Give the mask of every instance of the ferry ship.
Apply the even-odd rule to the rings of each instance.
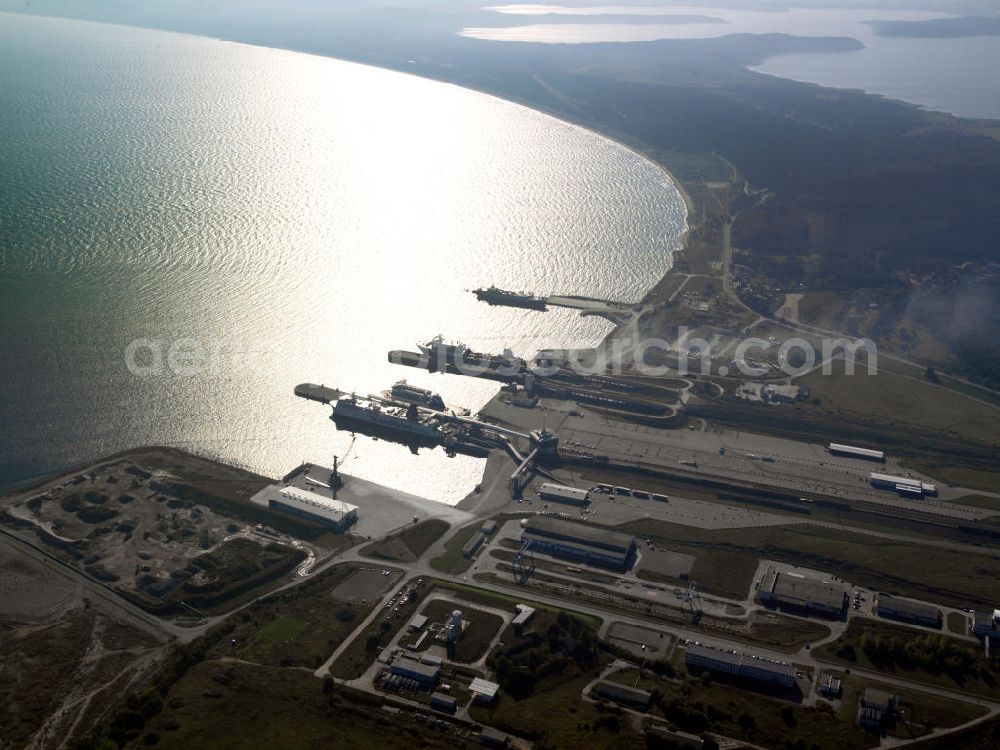
[[[420,351],[434,364],[466,365],[497,370],[502,369],[509,370],[513,373],[519,373],[527,370],[527,362],[514,354],[510,348],[505,348],[501,355],[474,352],[461,342],[448,342],[440,334],[424,344],[418,344]]]
[[[408,384],[405,379],[397,382],[392,387],[385,395],[392,400],[408,404],[415,404],[439,411],[444,411],[446,407],[441,396],[427,389]]]
[[[442,441],[443,435],[436,427],[421,421],[416,405],[412,404],[407,408],[387,406],[371,400],[362,399],[352,395],[338,399],[333,409],[331,418],[339,428],[376,436],[380,433],[386,437],[408,443],[414,441],[431,445],[437,445]]]
[[[527,292],[516,292],[503,290],[492,286],[485,289],[477,289],[473,291],[478,300],[486,302],[491,305],[499,305],[524,308],[542,311],[547,311],[547,299]]]
[[[439,358],[446,362],[461,360],[469,350],[467,346],[460,342],[449,342],[444,340],[443,336],[440,334],[424,344],[418,344],[420,351],[427,356],[431,358]]]
[[[526,371],[528,366],[527,362],[522,358],[517,356],[510,348],[505,348],[501,355],[489,355],[489,362],[492,367],[497,368],[503,367],[514,370],[518,372]]]

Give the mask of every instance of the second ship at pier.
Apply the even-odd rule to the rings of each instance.
[[[487,288],[482,288],[472,291],[478,299],[489,304],[523,308],[543,311],[547,311],[547,299],[527,292],[517,292],[500,289],[494,286]]]

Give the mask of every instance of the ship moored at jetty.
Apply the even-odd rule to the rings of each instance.
[[[448,366],[464,366],[489,370],[502,370],[511,375],[521,374],[527,370],[527,362],[513,353],[510,348],[505,348],[501,355],[475,352],[460,342],[449,342],[439,335],[425,343],[417,343],[422,356],[426,357],[432,369],[444,370]]]
[[[392,397],[374,395],[366,397],[345,394],[337,389],[306,383],[296,387],[295,394],[305,399],[334,405],[330,418],[338,429],[406,445],[415,455],[420,447],[433,448],[441,445],[449,457],[459,454],[482,458],[486,457],[491,450],[504,447],[504,434],[523,437],[520,433],[484,423],[470,417],[467,409],[449,409],[442,411],[429,406],[418,406],[415,402],[405,407]],[[405,388],[424,391],[401,381]]]
[[[473,291],[478,300],[494,305],[516,307],[543,311],[547,310],[547,299],[528,292],[517,292],[500,289],[493,285],[488,288],[481,288]]]
[[[408,404],[414,404],[439,411],[444,411],[446,407],[441,396],[427,389],[409,384],[405,379],[397,382],[384,395],[393,401]]]
[[[465,354],[470,351],[466,345],[457,341],[448,342],[440,334],[427,342],[422,344],[418,343],[418,348],[423,354],[433,359],[441,359],[445,361],[458,361],[464,359]]]
[[[397,382],[388,390],[383,392],[383,396],[391,402],[406,404],[413,404],[434,411],[451,413],[466,416],[470,413],[469,409],[446,404],[441,396],[433,391],[410,384],[405,379]]]
[[[394,406],[372,399],[365,399],[352,395],[339,398],[333,408],[331,418],[340,429],[376,436],[383,436],[401,442],[432,446],[442,443],[444,436],[436,425],[422,419],[416,404],[411,404],[407,407]]]

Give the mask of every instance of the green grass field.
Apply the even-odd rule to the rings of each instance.
[[[365,698],[360,702],[342,688],[336,688],[329,697],[323,693],[323,682],[307,672],[221,661],[206,661],[190,669],[172,688],[166,698],[161,713],[150,721],[134,746],[169,749],[212,748],[219,750],[271,750],[275,748],[349,748],[353,750],[411,750],[416,747],[438,750],[453,750],[458,739],[453,733],[421,726],[404,714],[392,717],[393,731],[385,731],[390,715],[379,709],[377,699]]]
[[[810,402],[802,402],[801,407],[804,415],[811,411],[846,416],[853,414],[882,419],[897,429],[927,431],[992,445],[998,441],[997,412],[959,393],[938,387],[922,379],[906,377],[881,367],[876,376],[868,376],[862,364],[857,366],[854,376],[844,375],[843,362],[836,362],[830,375],[814,372],[799,378],[794,382],[811,387]],[[819,405],[812,404],[811,399],[819,399]]]
[[[831,663],[877,671],[907,679],[914,682],[945,688],[964,693],[994,698],[1000,697],[1000,680],[997,676],[997,656],[988,663],[980,645],[951,638],[945,635],[926,635],[905,627],[862,618],[853,618],[845,634],[835,641],[813,650],[813,657]],[[927,655],[922,662],[903,655],[887,657],[866,651],[864,643],[877,639],[895,644],[886,648],[894,653],[919,645],[919,638],[928,638],[940,643],[947,652],[935,653],[920,647]]]
[[[432,519],[408,526],[404,529],[369,545],[361,550],[362,554],[370,557],[404,563],[415,561],[426,552],[428,548],[448,530],[450,524],[438,519]]]
[[[801,739],[805,747],[823,750],[859,750],[877,745],[877,738],[856,726],[853,716],[839,715],[824,702],[813,708],[802,706],[790,701],[742,689],[699,676],[682,679],[658,678],[648,672],[638,683],[638,687],[654,693],[653,714],[662,716],[683,730],[695,733],[709,731],[744,740],[759,747],[775,748],[794,747]],[[630,685],[635,684],[639,673],[634,668],[616,674],[614,680]]]
[[[407,600],[402,603],[398,611],[392,610],[384,610],[384,616],[378,619],[362,631],[354,633],[352,640],[329,670],[337,678],[352,679],[362,676],[377,656],[377,650],[368,649],[369,637],[378,638],[378,650],[390,641],[393,635],[412,618],[431,589],[431,585],[426,581],[417,587],[417,594],[414,600]]]
[[[387,622],[379,620],[360,633],[356,633],[345,650],[331,668],[331,673],[338,678],[351,679],[361,676],[377,655],[367,649],[368,636],[378,636],[380,646],[390,641],[393,635],[417,613],[420,607],[432,590],[443,589],[455,592],[459,598],[470,603],[512,610],[515,604],[524,603],[541,611],[557,613],[563,611],[527,599],[491,593],[471,585],[436,579],[425,579],[418,589],[417,601],[405,602],[398,612],[386,611]],[[598,618],[564,610],[596,629],[603,622]]]
[[[971,494],[973,495],[967,495],[957,498],[953,501],[958,504],[990,510],[994,510],[1000,513],[1000,498]],[[1000,474],[998,474],[998,482],[1000,482]]]
[[[748,572],[751,577],[758,556],[827,571],[835,571],[846,580],[887,593],[894,593],[951,606],[991,606],[996,597],[996,582],[1000,577],[1000,558],[984,550],[984,554],[963,552],[889,540],[879,537],[800,524],[790,526],[708,531],[655,520],[626,523],[620,528],[657,539],[659,545],[698,556],[700,561],[690,576],[708,591],[735,580],[742,586]]]
[[[427,616],[430,623],[443,623],[447,621],[454,610],[459,608],[463,613],[463,618],[468,622],[459,640],[454,645],[453,657],[456,662],[473,663],[484,655],[492,640],[499,632],[503,624],[503,620],[498,615],[467,607],[453,601],[437,599],[430,601],[420,612]],[[428,646],[433,642],[428,638],[423,642]]]
[[[769,613],[765,615],[759,615],[754,623],[750,632],[750,640],[781,650],[796,651],[804,645],[829,636],[831,631],[826,625],[814,621],[790,617],[783,615]]]
[[[445,543],[445,550],[442,555],[431,560],[430,564],[433,569],[448,574],[455,574],[467,572],[472,563],[472,559],[464,557],[462,551],[464,546],[480,529],[482,524],[479,520],[456,531]]]
[[[216,657],[231,657],[271,666],[298,666],[312,668],[318,667],[329,654],[357,625],[370,611],[371,605],[337,600],[330,595],[330,591],[353,572],[355,566],[347,564],[335,567],[288,591],[265,598],[229,619],[230,633],[213,646],[211,654]]]
[[[491,707],[470,707],[470,716],[474,719],[533,740],[546,747],[574,750],[578,748],[642,748],[641,739],[637,733],[630,731],[593,703],[582,698],[583,688],[597,676],[609,657],[598,653],[593,660],[564,659],[557,671],[534,681],[529,696],[516,699],[503,691]],[[496,648],[490,660],[514,658],[523,653],[530,653],[529,668],[536,675],[544,666],[545,659],[550,657],[550,645],[533,646],[536,642],[546,643],[546,634],[558,627],[560,613],[541,609],[519,634],[510,626],[503,635],[503,645]],[[590,665],[585,670],[580,664]]]
[[[90,625],[85,617],[75,616],[44,627],[16,639],[5,633],[0,633],[0,737],[12,747],[23,747],[59,701],[60,693],[71,689],[70,682],[87,647]]]
[[[307,622],[288,615],[284,615],[259,630],[258,636],[263,639],[274,642],[284,641],[292,639],[299,635],[303,629],[307,628]]]
[[[936,728],[946,728],[956,726],[984,715],[987,711],[984,707],[952,700],[928,693],[910,689],[902,690],[898,687],[848,675],[838,674],[842,681],[843,690],[841,716],[846,721],[853,721],[856,715],[858,698],[865,688],[879,689],[900,695],[900,715],[895,726],[889,732],[889,736],[903,739],[912,739],[926,735]]]
[[[614,729],[614,724],[601,724],[607,714],[581,697],[582,690],[595,675],[589,674],[578,674],[553,680],[539,686],[530,698],[518,701],[502,695],[493,707],[472,707],[469,712],[473,719],[495,726],[503,730],[539,741],[544,739],[545,747],[563,750],[594,749],[638,750],[645,747],[643,740],[637,733]]]

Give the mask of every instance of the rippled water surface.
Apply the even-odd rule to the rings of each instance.
[[[481,350],[512,349],[527,356],[542,346],[595,343],[607,324],[564,312],[537,313],[484,306],[465,290],[492,283],[509,288],[636,299],[665,272],[685,226],[684,203],[668,177],[650,162],[603,138],[522,107],[455,87],[330,59],[179,35],[67,21],[3,15],[0,24],[0,373],[0,482],[16,482],[126,447],[154,443],[181,446],[276,476],[303,460],[329,462],[336,452],[351,473],[453,503],[480,479],[481,461],[407,449],[334,431],[327,408],[294,398],[293,385],[307,380],[364,392],[382,391],[400,378],[434,388],[454,403],[477,408],[496,390],[490,383],[390,366],[385,354],[441,332]],[[126,349],[139,338],[163,348],[163,374],[137,377],[126,366]],[[200,357],[166,357],[171,347]]]

